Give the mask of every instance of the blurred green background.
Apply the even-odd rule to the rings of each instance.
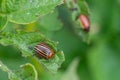
[[[69,27],[64,26],[61,30],[53,32],[49,32],[46,36],[55,41],[59,41],[59,49],[63,50],[65,54],[66,59],[56,75],[59,75],[59,72],[65,74],[65,73],[71,65],[70,65],[75,58],[77,58],[79,59],[79,63],[77,67],[74,67],[76,71],[76,75],[81,79],[79,80],[120,80],[120,0],[86,0],[86,1],[88,4],[91,12],[90,15],[91,27],[89,35],[90,40],[89,44],[88,44],[84,42],[77,36],[73,32]],[[22,64],[29,62],[26,58],[21,57],[21,55],[20,51],[15,48],[11,46],[7,46],[7,47],[0,45],[0,60],[2,60],[4,64],[5,64],[11,69],[17,69]],[[0,70],[0,80],[8,80],[7,78],[7,74]],[[53,75],[51,79],[48,80],[53,80],[54,78],[54,76]],[[43,78],[47,76],[48,77],[50,76],[48,75],[44,75]],[[68,77],[72,75],[74,74],[74,71],[73,74],[71,73]],[[72,79],[70,80],[74,80],[76,79]]]

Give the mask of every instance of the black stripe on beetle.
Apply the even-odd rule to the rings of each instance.
[[[54,50],[47,44],[43,42],[35,46],[34,50],[35,50],[36,55],[41,58],[48,59],[52,58],[54,55]]]
[[[88,32],[90,28],[90,21],[88,17],[89,16],[87,16],[83,14],[82,13],[79,17],[80,22],[82,26],[83,30]]]

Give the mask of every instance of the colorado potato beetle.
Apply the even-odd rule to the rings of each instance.
[[[90,28],[90,22],[88,16],[87,16],[83,14],[82,13],[79,17],[79,19],[83,29],[84,30],[88,32]]]
[[[54,50],[46,43],[43,42],[41,43],[37,45],[36,45],[34,49],[35,49],[36,55],[37,55],[41,58],[48,59],[52,58],[54,55]]]

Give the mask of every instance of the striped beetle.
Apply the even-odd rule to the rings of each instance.
[[[40,58],[49,59],[53,57],[54,55],[54,50],[46,43],[43,42],[39,44],[34,47],[34,49],[36,53]]]

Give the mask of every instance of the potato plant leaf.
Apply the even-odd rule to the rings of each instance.
[[[9,20],[10,21],[15,23],[24,24],[30,23],[36,21],[39,17],[40,16],[46,14],[50,12],[58,5],[62,4],[63,0],[2,0],[1,4],[0,2],[1,8],[0,13],[2,13],[6,14]]]
[[[8,78],[11,80],[39,80],[37,78],[37,74],[36,70],[32,64],[28,63],[24,65],[22,65],[20,69],[15,71],[10,70],[9,68],[0,61],[0,69],[8,73]]]
[[[89,15],[90,13],[90,11],[88,5],[85,0],[78,0],[78,4],[80,11],[81,14],[84,14]]]
[[[15,34],[10,33],[12,34],[3,34],[4,36],[0,41],[1,44],[4,45],[12,45],[19,49],[22,53],[23,58],[24,57],[33,56],[35,54],[34,49],[35,45],[39,44],[40,42],[44,42],[50,45],[52,49],[53,48],[55,51],[55,56],[51,59],[47,60],[39,58],[40,57],[35,57],[39,62],[45,66],[48,70],[52,72],[56,72],[59,67],[60,67],[64,60],[65,60],[64,55],[62,51],[58,51],[56,45],[56,43],[46,38],[41,34],[39,32],[35,32],[27,33],[25,32],[21,33],[22,32]]]
[[[19,77],[23,80],[38,80],[38,76],[37,72],[35,68],[32,64],[28,63],[24,65],[22,65],[20,69],[16,71],[14,71],[17,75]]]
[[[55,56],[51,59],[50,60],[40,59],[39,62],[45,66],[50,72],[55,73],[57,72],[58,68],[60,68],[61,64],[65,61],[64,55],[62,51],[58,51],[60,52],[57,52]]]
[[[22,80],[18,77],[17,76],[15,73],[12,73],[14,72],[10,70],[7,66],[2,63],[2,61],[0,61],[0,69],[8,73],[8,78],[11,80]]]
[[[40,42],[44,39],[46,38],[44,37],[39,33],[26,33],[22,32],[24,33],[18,33],[14,34],[10,33],[9,34],[5,34],[3,38],[2,36],[2,39],[0,41],[1,44],[6,45],[12,45],[19,49],[20,49],[21,53],[22,51],[22,56],[26,57],[29,56],[33,55],[34,53],[34,51],[33,50],[35,45]]]

